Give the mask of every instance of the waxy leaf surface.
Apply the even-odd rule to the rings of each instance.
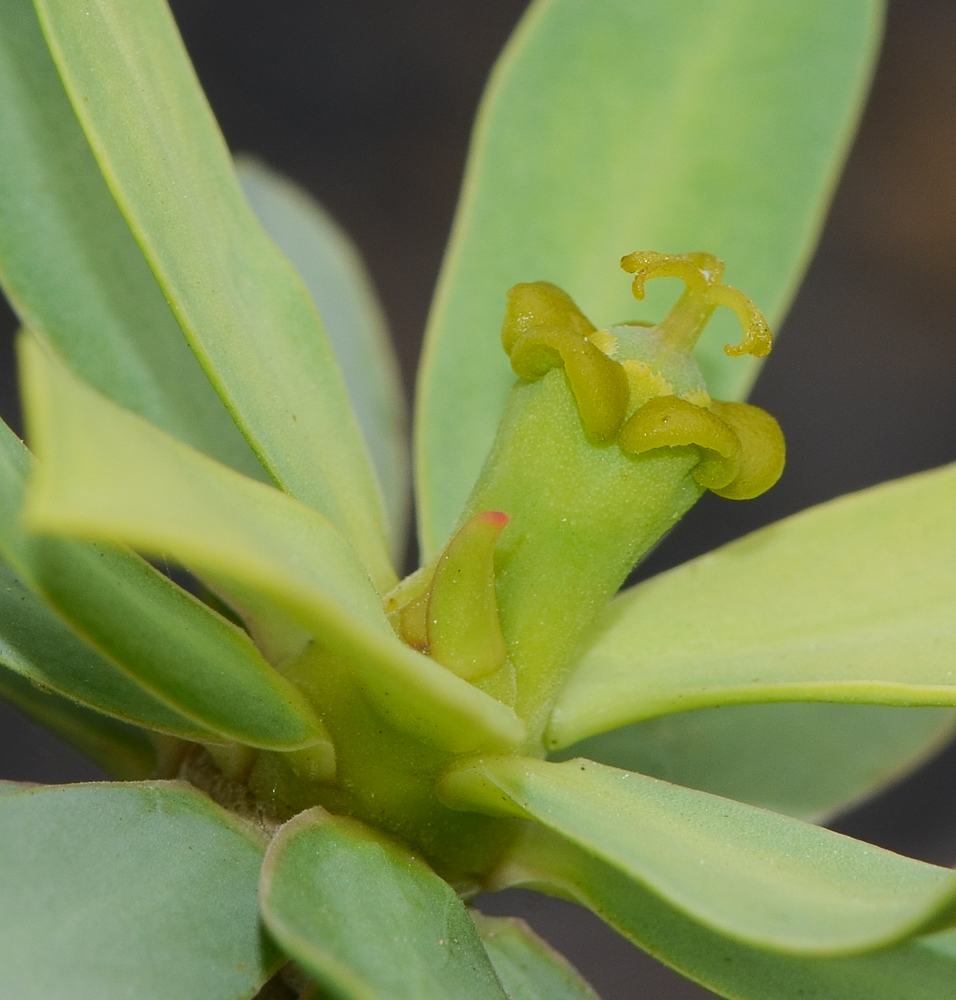
[[[88,389],[52,357],[28,340],[26,347],[27,408],[33,441],[40,457],[25,517],[34,529],[105,541],[119,541],[151,553],[166,554],[199,575],[271,601],[347,662],[370,699],[397,727],[460,753],[490,745],[513,745],[523,739],[523,726],[512,710],[398,641],[385,616],[380,600],[349,543],[325,517],[271,487],[246,478],[196,452]]]
[[[560,764],[513,757],[466,763],[446,774],[438,791],[451,806],[533,819],[615,868],[623,879],[635,881],[705,925],[748,944],[791,953],[835,955],[875,949],[951,923],[956,919],[956,875],[950,870],[918,862],[807,823],[716,796],[580,759]]]
[[[4,780],[0,780],[0,796],[14,794],[20,791],[35,787],[35,783],[25,782],[17,782]]]
[[[447,884],[413,853],[357,822],[314,809],[298,815],[281,829],[269,848],[263,869],[260,893],[264,922],[279,944],[339,1000],[507,1000],[466,908]]]
[[[472,910],[472,917],[498,976],[510,1000],[599,1000],[596,994],[565,958],[534,933],[524,921],[516,918],[491,917]]]
[[[131,553],[67,540],[28,538],[21,529],[20,516],[31,457],[8,427],[0,422],[0,551],[9,565],[1,567],[0,602],[5,610],[0,631],[4,664],[36,684],[115,717],[190,740],[213,741],[238,738],[244,716],[254,739],[301,741],[309,736],[309,724],[292,715],[285,701],[263,714],[269,694],[260,688],[252,694],[263,698],[261,705],[240,694],[238,717],[228,681],[234,675],[269,670],[245,636]],[[49,609],[47,601],[58,609],[62,618]]]
[[[215,740],[215,734],[184,717],[153,697],[133,680],[76,635],[6,566],[0,564],[0,662],[24,682],[25,688],[6,675],[1,684],[7,697],[34,714],[29,703],[24,703],[32,690],[37,696],[36,710],[40,711],[48,692],[56,692],[75,702],[78,711],[82,705],[120,720],[131,722],[156,730],[194,740]],[[51,716],[59,712],[50,705]]]
[[[872,488],[804,511],[629,590],[610,605],[559,697],[550,724],[550,744],[555,747],[643,718],[698,707],[748,701],[817,700],[906,705],[954,705],[956,697],[956,465]]]
[[[95,0],[79,5],[71,0],[36,0],[41,23],[78,118],[118,204],[200,362],[263,464],[281,487],[324,514],[346,532],[380,589],[396,582],[387,551],[381,499],[332,349],[301,279],[263,231],[243,195],[226,148],[163,0]]]
[[[232,741],[276,749],[290,749],[314,742],[321,734],[321,726],[302,695],[265,661],[245,632],[206,606],[137,556],[116,547],[24,537],[17,529],[18,508],[26,472],[27,454],[9,431],[0,430],[10,489],[2,496],[5,532],[0,537],[7,559],[78,631],[146,690],[206,730]],[[20,339],[28,419],[40,443],[46,442],[55,463],[58,436],[49,433],[48,413],[57,412],[69,423],[72,402],[65,393],[58,395],[56,385],[84,387],[51,355],[45,360],[44,348],[27,336]],[[42,479],[44,471],[34,464],[33,473]],[[52,396],[67,409],[57,411]],[[82,461],[82,452],[76,452],[75,461]],[[12,472],[19,467],[19,482]]]
[[[618,870],[543,828],[531,827],[499,874],[497,888],[524,885],[579,901],[625,936],[690,979],[731,1000],[902,1000],[951,1000],[956,969],[956,932],[947,932],[875,953],[838,958],[812,958],[783,954],[742,944],[692,920],[638,884],[623,881]]]
[[[0,995],[21,1000],[49,1000],[54,997],[93,1000],[248,1000],[279,963],[278,953],[262,934],[257,915],[256,888],[264,847],[257,835],[195,790],[177,783],[114,785],[37,786],[0,798],[0,876],[4,887],[0,907],[4,932],[0,945]]]
[[[727,261],[726,281],[751,296],[775,328],[779,324],[811,252],[864,95],[879,35],[880,3],[864,0],[835,4],[820,0],[782,6],[755,0],[607,0],[541,0],[532,4],[496,67],[479,113],[458,212],[427,334],[415,425],[421,544],[427,558],[442,544],[459,514],[492,441],[513,375],[498,340],[507,289],[518,282],[547,280],[565,289],[599,328],[640,316],[659,320],[675,294],[673,287],[652,288],[644,305],[635,303],[618,263],[623,255],[642,248],[674,253],[706,250]],[[722,345],[734,342],[733,319],[716,317],[697,350],[705,378],[718,399],[744,396],[756,373],[756,361],[726,358]]]
[[[324,209],[303,189],[257,161],[243,157],[235,164],[242,188],[263,227],[300,274],[318,310],[338,362],[376,472],[387,511],[393,560],[399,565],[404,552],[411,496],[407,415],[400,373],[385,316],[357,247]]]
[[[203,372],[112,197],[75,116],[45,42],[31,0],[5,0],[0,27],[0,197],[0,280],[22,323],[44,333],[81,377],[106,395],[210,455],[250,475],[265,477],[264,471]]]
[[[582,757],[727,797],[800,818],[819,822],[873,794],[907,774],[944,747],[953,737],[956,715],[952,709],[791,702],[787,703],[728,705],[659,717],[591,737],[553,755],[557,760]]]

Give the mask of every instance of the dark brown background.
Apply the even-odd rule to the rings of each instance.
[[[949,0],[901,0],[890,5],[887,39],[870,104],[817,256],[753,398],[778,416],[788,435],[789,465],[782,482],[763,499],[739,505],[704,500],[653,558],[652,570],[664,568],[777,518],[836,495],[956,459],[956,4]],[[523,9],[521,0],[349,0],[173,0],[174,11],[227,138],[234,150],[254,152],[313,191],[348,229],[366,256],[391,320],[410,392],[426,312],[454,206],[472,117],[489,67]],[[581,967],[606,1000],[710,996],[661,968],[575,908],[528,894],[508,894],[485,909],[522,911]],[[905,784],[840,821],[839,829],[940,864],[956,862],[956,751],[950,750]],[[50,782],[97,778],[98,770],[10,709],[0,706],[0,777]],[[15,413],[15,382],[7,347],[0,373],[0,413]],[[0,324],[6,345],[14,322],[0,302]]]

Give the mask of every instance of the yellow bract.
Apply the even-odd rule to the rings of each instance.
[[[736,477],[725,487],[711,489],[720,496],[730,499],[751,499],[764,492],[776,483],[783,471],[785,460],[785,443],[782,431],[777,421],[768,413],[760,408],[745,403],[723,402],[714,400],[711,405],[712,411],[732,428],[741,443],[739,466]]]
[[[630,391],[628,377],[622,366],[610,359],[586,338],[570,328],[542,324],[517,337],[511,352],[512,367],[518,376],[534,381],[556,367],[564,368],[577,402],[586,433],[599,445],[613,441],[627,413]]]
[[[702,453],[701,461],[692,471],[692,476],[700,485],[713,490],[727,487],[737,476],[742,449],[740,439],[726,423],[713,413],[675,396],[656,396],[637,410],[622,428],[618,441],[623,450],[632,454],[642,454],[660,447],[696,446]]]
[[[519,336],[541,325],[553,325],[567,328],[585,338],[595,332],[595,328],[578,308],[569,295],[557,286],[548,282],[519,283],[508,290],[506,310],[502,328],[502,344],[506,353],[510,355],[515,342]]]

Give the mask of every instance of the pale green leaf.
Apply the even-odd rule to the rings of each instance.
[[[557,700],[548,732],[553,748],[643,718],[699,707],[747,701],[817,700],[904,705],[954,705],[956,696],[956,465],[889,483],[815,507],[770,526],[629,590],[609,606]]]
[[[540,0],[532,4],[494,71],[476,125],[461,201],[428,330],[415,423],[421,545],[427,557],[436,551],[456,520],[493,439],[513,375],[498,339],[507,288],[518,282],[548,280],[564,288],[598,327],[641,316],[659,319],[676,294],[671,282],[654,282],[643,307],[634,302],[627,277],[617,267],[622,255],[640,249],[713,252],[727,262],[726,280],[753,298],[777,327],[811,253],[862,102],[879,37],[881,3],[871,0],[769,4],[761,0]],[[728,359],[721,347],[735,341],[734,319],[717,314],[697,352],[710,389],[719,399],[744,396],[757,371],[756,360]]]
[[[21,791],[36,787],[35,783],[26,783],[3,780],[0,780],[0,796],[15,794]]]
[[[510,1000],[599,1000],[596,993],[581,977],[568,961],[534,933],[524,921],[517,918],[490,917],[472,910],[472,917],[498,976]]]
[[[119,780],[138,780],[151,776],[157,764],[156,749],[144,730],[91,710],[41,688],[26,677],[8,670],[0,670],[0,696],[63,739]],[[6,667],[8,661],[8,648],[4,636],[0,635],[0,659]],[[2,590],[8,593],[8,587],[0,583]]]
[[[153,695],[214,734],[214,742],[225,740],[269,749],[286,750],[309,746],[324,738],[324,730],[305,698],[262,657],[247,634],[131,553],[109,545],[67,544],[63,539],[39,538],[30,543],[32,576],[40,590],[72,626]]]
[[[73,644],[34,608],[32,620],[24,619],[23,627],[31,627],[30,647],[21,632],[19,641],[26,655],[9,664],[69,696],[132,721],[191,739],[229,740],[276,749],[289,749],[313,743],[322,736],[322,727],[302,695],[264,660],[245,632],[210,609],[132,553],[113,547],[56,539],[27,537],[21,530],[19,516],[30,459],[25,449],[5,425],[0,424],[0,551],[20,578],[47,600],[71,626],[123,672],[103,668],[101,658],[84,654],[80,641]],[[59,649],[71,657],[50,667],[45,658]],[[154,697],[137,694],[138,686]]]
[[[669,715],[593,736],[554,755],[561,760],[580,756],[809,820],[822,821],[888,786],[935,754],[953,737],[956,717],[951,709],[798,703],[729,705]]]
[[[956,933],[948,932],[871,954],[837,958],[807,958],[753,948],[711,930],[687,917],[641,886],[622,879],[618,870],[539,826],[530,826],[499,874],[497,888],[524,885],[580,902],[629,939],[690,979],[732,1000],[952,1000],[956,969]]]
[[[329,214],[306,191],[253,158],[243,157],[235,163],[242,188],[261,224],[300,274],[315,304],[327,332],[381,486],[388,517],[393,560],[399,565],[404,552],[411,498],[407,417],[400,373],[384,313],[357,247]]]
[[[82,377],[100,391],[196,447],[249,475],[265,476],[264,470],[243,438],[197,362],[106,185],[73,112],[47,48],[31,0],[5,0],[0,19],[0,177],[0,281],[23,323],[43,332]]]
[[[32,714],[37,714],[26,702],[32,690],[37,693],[36,711],[50,711],[50,721],[59,713],[67,724],[74,714],[48,703],[40,691],[56,692],[82,705],[113,717],[190,740],[216,741],[216,734],[177,712],[152,696],[123,671],[81,639],[6,565],[0,564],[0,663],[24,679],[25,687],[5,675],[0,687],[4,695]],[[90,548],[79,543],[52,542],[63,547],[65,555],[90,560]],[[5,538],[0,534],[0,548],[4,548]],[[101,717],[100,726],[107,727],[107,720]]]
[[[281,828],[268,849],[259,891],[265,926],[284,949],[339,1000],[507,1000],[468,913],[452,889],[412,852],[353,820],[333,816],[318,808],[302,813]]]
[[[387,554],[383,509],[371,466],[333,353],[305,286],[259,225],[240,189],[226,148],[163,0],[36,0],[41,23],[72,104],[112,192],[200,362],[262,462],[281,487],[322,512],[346,532],[380,589],[388,589],[396,579]]]
[[[281,961],[275,949],[262,935],[257,916],[256,887],[264,849],[257,835],[189,786],[171,783],[111,785],[104,784],[35,788],[0,798],[0,878],[4,887],[0,903],[0,995],[18,1000],[130,1000],[248,1000]]]
[[[268,670],[248,641],[235,629],[130,553],[60,539],[29,539],[18,523],[30,459],[20,440],[0,421],[0,552],[9,565],[0,564],[0,662],[35,683],[111,716],[189,740],[212,741],[235,738],[248,725],[254,738],[271,739],[282,732],[294,744],[308,737],[311,729],[284,702],[277,710],[267,686],[230,692],[227,680],[234,674]],[[39,592],[59,609],[62,619],[36,596]],[[212,730],[197,721],[197,716],[216,724]],[[98,646],[99,653],[79,636],[84,636]],[[170,706],[189,710],[185,715]],[[279,689],[290,687],[279,679]]]
[[[55,358],[29,339],[23,341],[25,402],[30,436],[39,457],[26,510],[27,523],[35,530],[127,544],[150,553],[165,554],[200,574],[242,594],[250,593],[275,604],[345,660],[372,701],[399,728],[461,753],[489,745],[513,745],[523,739],[523,726],[512,710],[397,640],[370,581],[347,541],[326,518],[290,497],[221,466],[118,407],[79,382]]]
[[[498,757],[463,764],[447,773],[438,788],[442,799],[454,807],[535,820],[616,869],[622,879],[638,883],[702,924],[748,944],[795,954],[836,955],[877,949],[956,921],[956,875],[950,870],[912,860],[802,821],[628,771],[611,768],[581,758],[559,764],[518,757]]]

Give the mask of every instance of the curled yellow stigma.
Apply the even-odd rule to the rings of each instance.
[[[684,281],[686,290],[657,329],[676,346],[692,346],[716,307],[723,305],[733,310],[741,323],[744,335],[740,345],[725,345],[726,354],[733,356],[749,354],[759,357],[767,355],[772,348],[772,338],[768,324],[757,306],[740,291],[721,283],[724,263],[712,254],[700,252],[673,255],[650,251],[636,251],[622,258],[621,267],[633,276],[632,290],[636,300],[644,299],[646,281],[659,277],[676,277]]]

